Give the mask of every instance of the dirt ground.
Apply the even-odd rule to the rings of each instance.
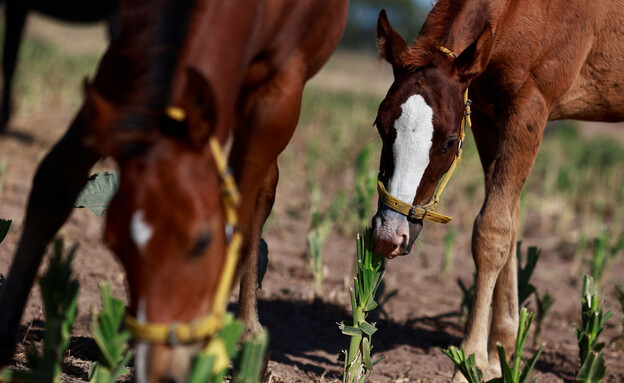
[[[280,185],[271,225],[264,235],[270,251],[269,268],[259,295],[260,319],[269,330],[271,359],[267,374],[268,382],[341,382],[342,367],[337,358],[341,350],[348,347],[348,338],[341,334],[336,323],[351,318],[347,289],[352,280],[355,239],[333,233],[324,252],[325,276],[322,301],[314,300],[312,276],[303,257],[308,223],[307,216],[298,216],[288,213],[301,206],[300,196],[304,186],[287,180]],[[386,314],[377,321],[378,331],[373,338],[374,356],[384,355],[386,359],[376,366],[368,382],[448,382],[453,371],[452,364],[440,349],[460,344],[463,332],[454,313],[460,308],[461,292],[456,282],[458,277],[469,283],[473,272],[470,250],[470,225],[459,226],[453,271],[448,277],[441,273],[442,252],[441,239],[430,235],[410,255],[389,261],[385,278],[387,292],[397,291],[384,306]],[[578,276],[573,272],[570,251],[562,251],[557,241],[527,230],[523,240],[526,245],[538,245],[543,253],[532,281],[540,291],[548,291],[556,301],[546,320],[542,338],[547,346],[536,367],[540,382],[573,382],[577,367],[577,347],[572,325],[580,322],[580,289]],[[14,219],[12,229],[0,249],[0,272],[6,275],[20,234],[26,200],[37,164],[67,127],[74,110],[50,107],[35,114],[17,113],[9,135],[0,137],[0,161],[6,161],[7,170],[0,196],[0,217]],[[123,270],[110,252],[101,242],[103,219],[84,209],[76,209],[62,231],[68,245],[78,243],[80,247],[73,265],[76,276],[80,282],[79,313],[73,334],[74,338],[68,358],[65,382],[86,381],[86,370],[92,359],[92,344],[88,327],[91,307],[99,303],[98,285],[104,281],[111,282],[114,296],[126,299]],[[610,342],[604,350],[607,367],[606,382],[624,382],[624,354]],[[32,323],[36,329],[43,317],[38,288],[34,288],[22,320],[24,333]],[[608,288],[605,307],[616,313],[602,339],[608,342],[623,330],[615,325],[622,320],[612,289]],[[620,259],[611,269],[605,286],[624,281],[624,260]],[[93,170],[114,168],[111,162],[103,162]],[[14,365],[21,366],[23,355],[18,354]],[[528,346],[527,355],[533,355],[535,349]]]

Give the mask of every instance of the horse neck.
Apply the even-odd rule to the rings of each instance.
[[[496,26],[501,19],[504,11],[513,0],[439,0],[427,17],[417,39],[423,38],[435,41],[454,52],[459,54],[478,38],[485,26],[486,22],[490,23],[494,32],[496,31]]]
[[[223,141],[230,133],[229,129],[237,123],[237,105],[249,63],[254,59],[255,51],[253,45],[255,29],[261,16],[259,4],[264,2],[251,2],[236,0],[221,1],[199,0],[195,16],[188,32],[186,41],[182,50],[173,83],[172,95],[173,105],[182,99],[187,88],[185,72],[189,69],[196,71],[208,82],[214,97],[214,110],[218,111],[215,133]]]

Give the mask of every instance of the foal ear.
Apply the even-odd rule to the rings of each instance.
[[[379,15],[377,25],[377,42],[379,49],[379,56],[389,62],[395,69],[402,66],[401,56],[408,50],[408,46],[404,40],[391,26],[386,13],[385,9],[382,9]]]
[[[470,81],[483,72],[485,69],[489,60],[492,46],[493,39],[491,26],[489,22],[486,22],[484,28],[475,42],[474,42],[461,53],[455,61],[455,68],[460,78],[465,81]]]
[[[197,70],[190,68],[187,72],[187,81],[186,90],[183,101],[184,108],[187,112],[188,137],[194,147],[201,149],[205,146],[209,138],[213,132],[213,127],[216,120],[216,112],[215,97],[212,88],[206,79]]]

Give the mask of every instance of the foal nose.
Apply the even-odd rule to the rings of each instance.
[[[375,243],[374,252],[391,259],[399,255],[404,255],[408,253],[409,233],[409,226],[406,219],[389,219],[382,214],[378,213],[373,219],[373,234]]]

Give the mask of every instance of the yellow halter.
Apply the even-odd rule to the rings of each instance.
[[[459,163],[461,162],[463,150],[462,146],[465,135],[465,127],[471,128],[471,121],[470,117],[471,111],[470,106],[471,102],[468,97],[468,90],[467,88],[464,95],[465,111],[460,127],[457,153],[455,159],[438,185],[437,189],[429,202],[424,205],[413,205],[406,203],[391,195],[387,190],[381,180],[378,180],[378,190],[380,201],[391,209],[400,213],[406,216],[410,219],[421,219],[444,224],[448,223],[453,218],[435,212],[441,195],[449,180]],[[446,48],[439,46],[440,51],[456,59],[456,55]]]
[[[214,137],[209,140],[210,148],[214,158],[220,179],[220,190],[226,223],[225,227],[226,237],[228,244],[225,263],[213,302],[211,314],[187,323],[177,322],[167,324],[161,323],[152,323],[140,321],[130,315],[126,315],[125,320],[126,327],[136,340],[152,343],[162,343],[172,345],[196,342],[211,338],[222,328],[225,315],[227,302],[235,271],[242,239],[241,233],[236,230],[237,222],[237,208],[240,202],[240,196],[234,179],[228,168],[226,158],[218,140]],[[228,358],[222,343],[212,339],[206,349],[217,356],[217,361],[222,361],[224,354],[226,359]],[[186,117],[185,111],[177,107],[170,107],[165,111],[168,117],[177,121],[183,121]]]

